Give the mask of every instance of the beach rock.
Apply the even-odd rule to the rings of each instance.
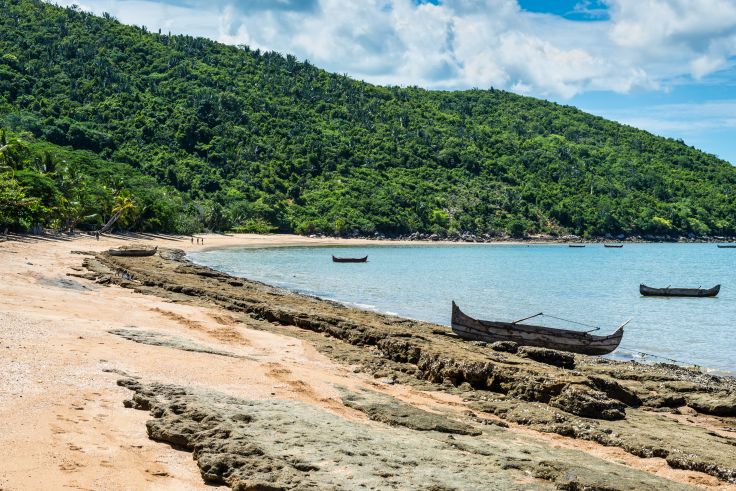
[[[573,354],[540,347],[526,346],[522,346],[518,348],[518,354],[523,357],[529,358],[539,362],[563,368],[571,369],[575,367],[575,358]]]
[[[179,337],[153,331],[124,329],[113,329],[108,331],[109,333],[137,343],[166,347],[184,351],[197,352],[229,357],[239,358],[239,355],[229,352],[210,347],[188,340]]]
[[[610,420],[625,419],[625,404],[610,398],[602,392],[585,388],[581,386],[568,385],[560,394],[549,401],[550,405],[579,416]]]
[[[687,398],[687,405],[692,408],[701,413],[725,417],[736,416],[736,394],[720,393],[704,394],[689,395]]]
[[[498,341],[490,344],[489,346],[492,350],[501,352],[516,353],[518,350],[518,344],[512,341]]]
[[[347,406],[365,413],[370,419],[388,424],[393,426],[397,425],[420,431],[435,431],[445,433],[468,435],[480,435],[481,431],[466,424],[450,419],[445,416],[418,409],[389,396],[369,391],[363,391],[356,393],[342,390],[342,401]]]
[[[246,327],[296,337],[308,342],[325,355],[356,370],[424,390],[442,391],[461,397],[466,405],[491,412],[509,422],[527,425],[531,428],[618,447],[634,455],[645,457],[684,454],[670,460],[680,468],[699,469],[722,480],[730,480],[735,467],[733,441],[685,418],[672,419],[671,415],[650,410],[680,408],[689,401],[707,411],[729,414],[729,398],[736,394],[736,378],[711,375],[696,368],[671,364],[624,362],[575,354],[575,370],[561,368],[507,351],[501,352],[458,339],[447,327],[359,310],[240,278],[242,286],[231,286],[227,275],[201,275],[189,268],[175,269],[182,264],[156,256],[134,260],[97,256],[85,260],[91,272],[113,283],[173,301],[226,309]],[[724,435],[736,424],[731,416],[721,416],[708,422],[721,428]],[[138,282],[125,284],[113,273],[118,267],[131,271]],[[184,288],[196,295],[183,295]]]
[[[133,379],[120,379],[118,384],[133,391],[140,408],[147,408],[152,418],[145,424],[150,438],[192,453],[203,479],[212,485],[226,485],[235,490],[309,490],[332,491],[350,489],[475,491],[536,489],[683,490],[687,487],[638,470],[618,465],[572,449],[558,448],[497,426],[486,426],[482,436],[442,435],[432,431],[416,431],[401,427],[378,427],[344,419],[334,414],[300,402],[277,400],[248,400],[210,391],[158,383],[145,384]]]
[[[590,386],[606,394],[607,396],[617,400],[631,407],[637,407],[641,406],[642,402],[638,395],[633,391],[627,388],[615,380],[611,378],[599,376],[588,376],[587,378],[590,383]]]

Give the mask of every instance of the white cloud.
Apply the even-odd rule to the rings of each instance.
[[[686,75],[698,79],[730,67],[736,52],[736,3],[732,0],[604,0],[609,8],[607,21],[575,22],[557,16],[524,12],[515,0],[446,0],[437,5],[406,0],[281,0],[277,2],[222,0],[83,0],[96,12],[108,11],[124,22],[209,37],[231,44],[247,44],[251,47],[294,54],[326,69],[378,83],[422,86],[432,88],[504,87],[537,96],[569,98],[590,90],[610,90],[624,93],[637,88],[659,89]],[[592,12],[601,19],[600,8],[590,9],[591,2],[580,2],[577,11]]]

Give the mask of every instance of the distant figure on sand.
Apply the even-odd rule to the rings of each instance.
[[[99,241],[100,236],[99,231],[96,231],[95,234],[96,240]]]

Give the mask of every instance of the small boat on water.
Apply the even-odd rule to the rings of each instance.
[[[367,255],[363,257],[359,258],[337,257],[333,255],[332,256],[332,261],[338,263],[362,263],[367,262],[368,257]]]
[[[583,248],[587,246],[584,244],[568,244],[568,247],[575,248]]]
[[[157,251],[157,246],[152,248],[148,247],[128,246],[123,246],[118,248],[112,248],[107,251],[108,254],[112,256],[131,257],[142,257],[153,256]]]
[[[728,244],[718,244],[717,247],[720,248],[736,248],[736,244],[730,243]]]
[[[622,248],[623,246],[623,244],[604,244],[604,247],[607,248]]]
[[[592,335],[588,332],[561,329],[535,325],[519,324],[523,321],[535,316],[529,317],[512,322],[492,321],[475,319],[463,313],[453,300],[451,323],[453,332],[463,339],[488,342],[505,341],[512,341],[522,345],[541,347],[589,355],[602,355],[610,353],[618,347],[624,334],[624,327],[629,321],[619,326],[613,334],[605,336]]]
[[[714,297],[720,292],[720,284],[708,289],[696,288],[670,288],[669,286],[665,288],[653,288],[640,283],[640,294],[644,296],[684,297]]]

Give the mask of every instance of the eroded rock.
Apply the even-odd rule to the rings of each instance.
[[[298,402],[274,400],[245,400],[218,393],[164,384],[145,384],[133,379],[120,379],[118,384],[132,390],[140,408],[147,409],[153,418],[146,423],[149,438],[192,452],[204,480],[213,484],[225,484],[236,490],[321,490],[328,491],[349,489],[440,490],[604,489],[617,490],[684,490],[688,487],[636,470],[620,466],[574,450],[551,447],[492,425],[481,436],[442,435],[432,431],[416,431],[401,427],[380,427],[349,421],[317,408]],[[529,474],[537,479],[529,482]]]

